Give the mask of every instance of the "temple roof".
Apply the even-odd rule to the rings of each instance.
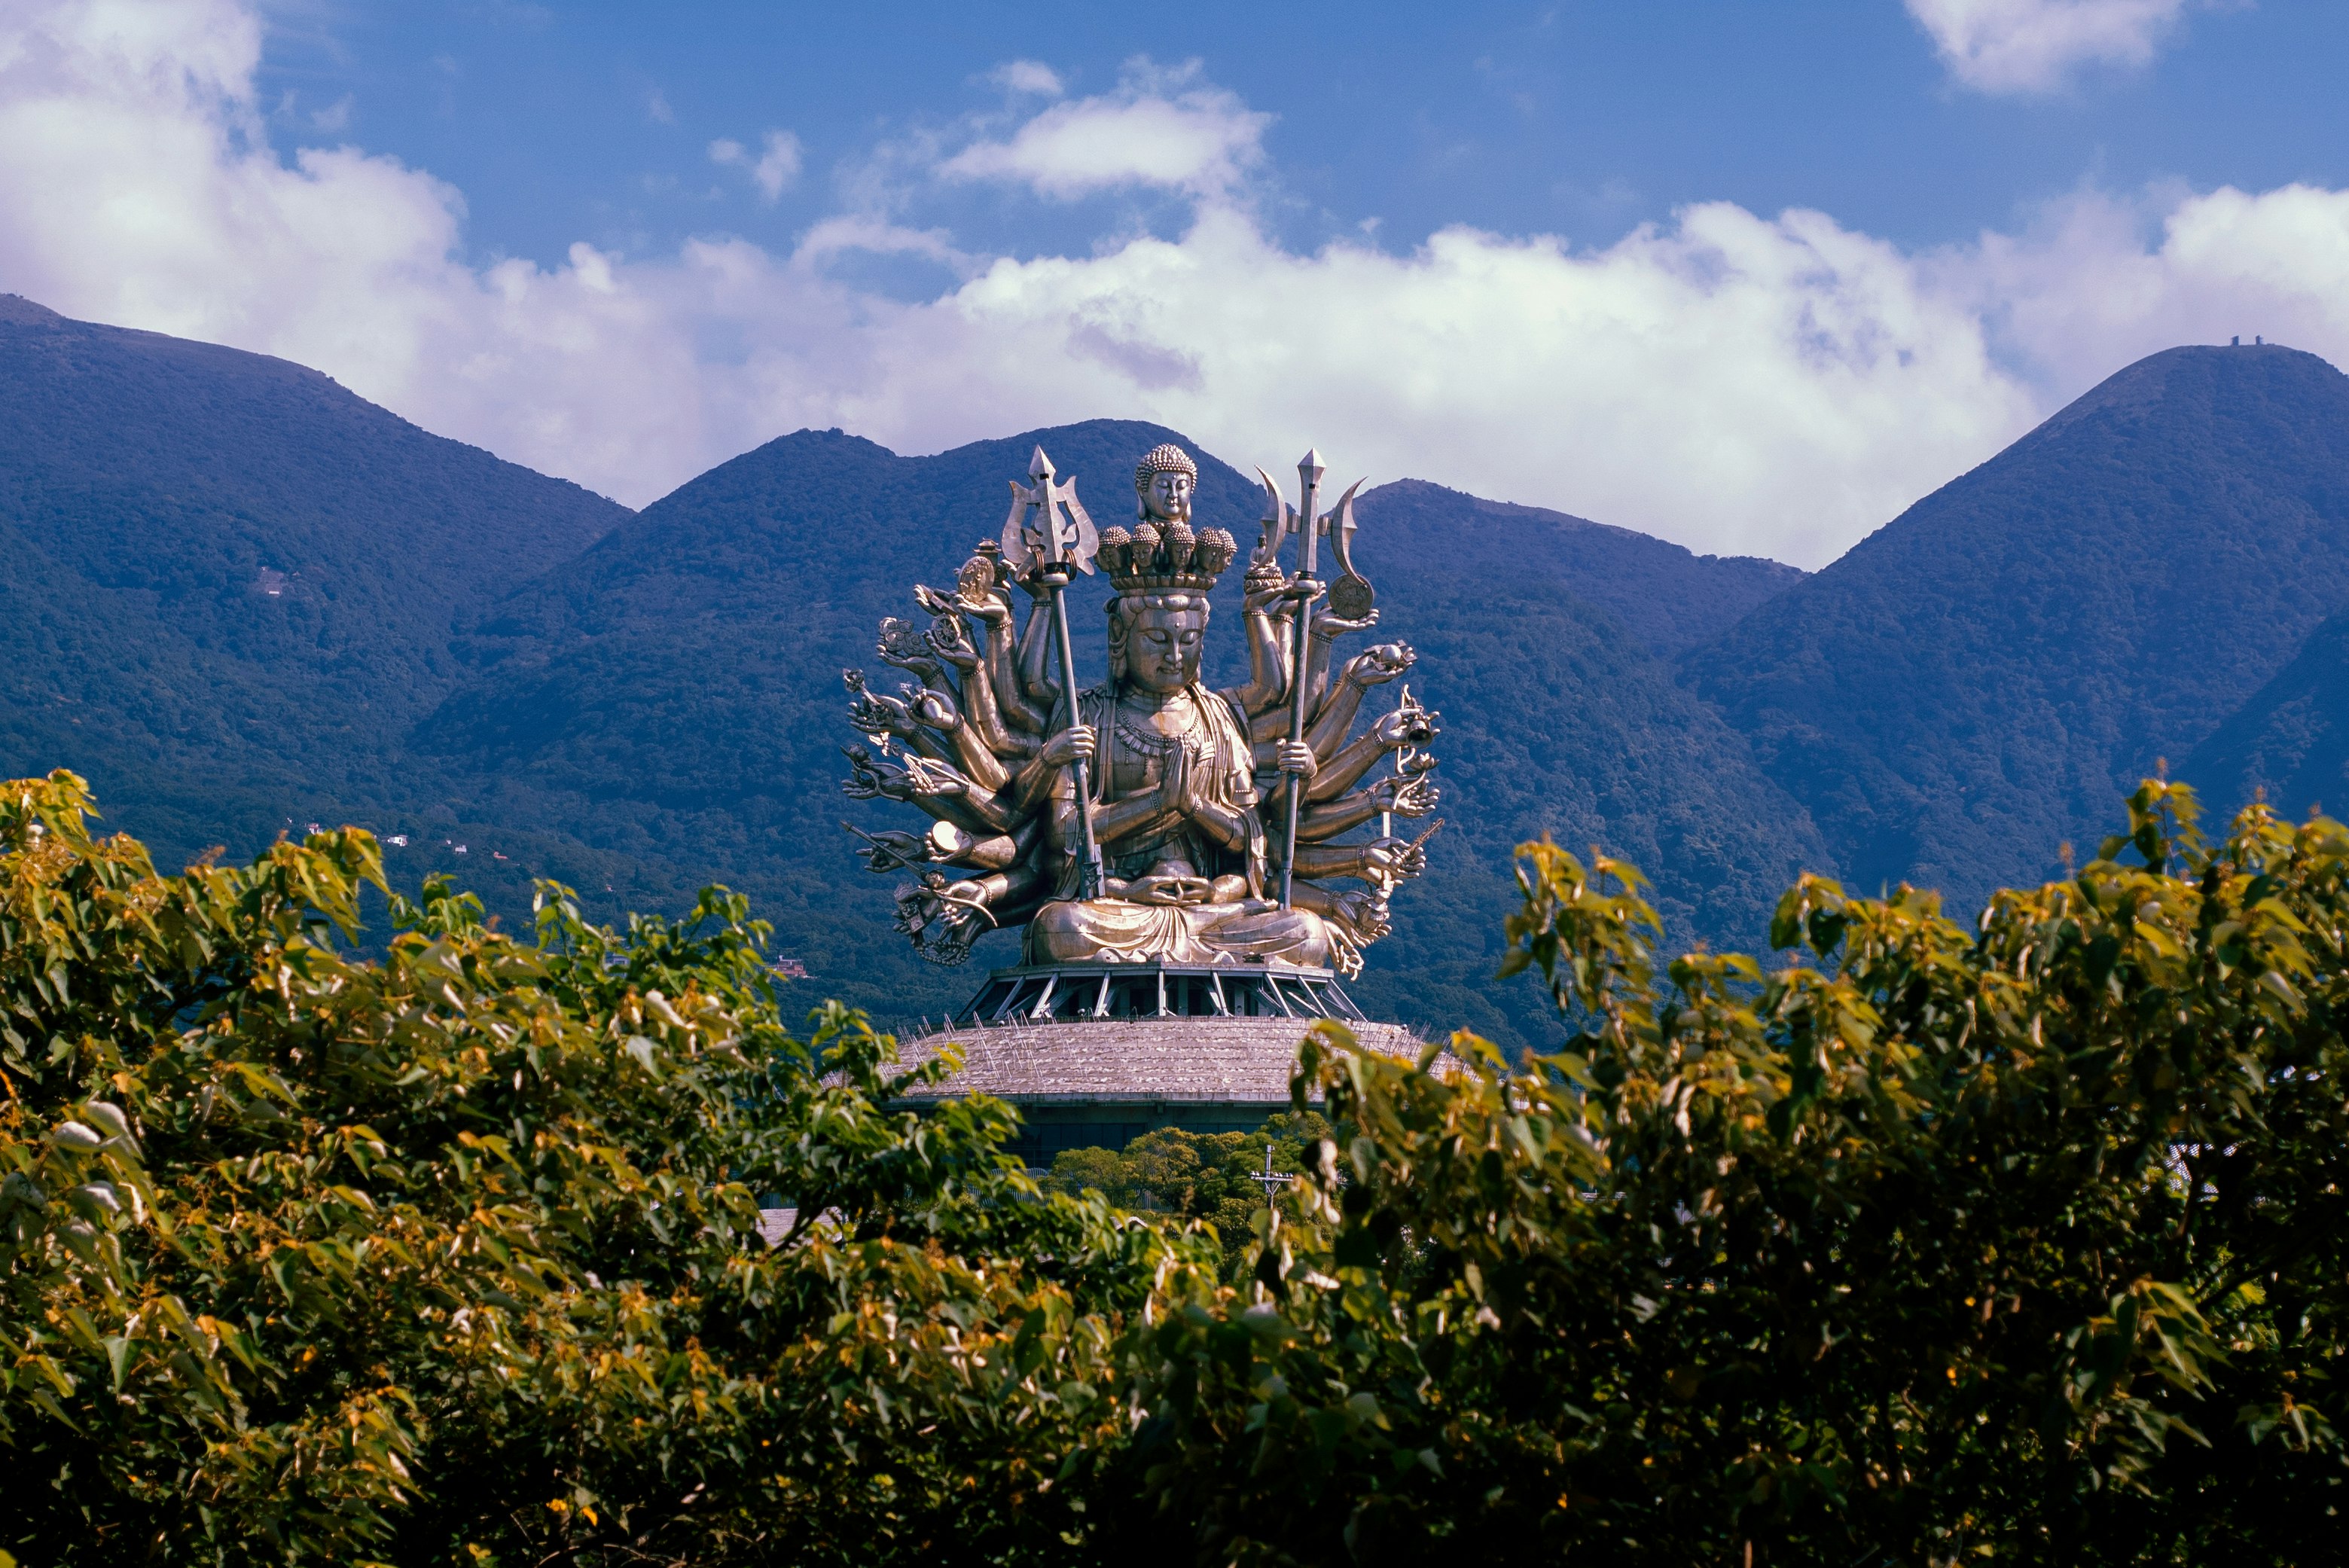
[[[927,1061],[949,1040],[962,1047],[965,1066],[943,1086],[922,1088],[906,1097],[915,1103],[978,1092],[1029,1104],[1109,1100],[1129,1103],[1236,1103],[1278,1108],[1289,1102],[1288,1081],[1308,1022],[1283,1017],[1190,1017],[1030,1022],[981,1026],[964,1026],[900,1041],[901,1057],[907,1066]],[[1424,1043],[1400,1024],[1356,1023],[1350,1026],[1362,1045],[1405,1060],[1415,1060]]]

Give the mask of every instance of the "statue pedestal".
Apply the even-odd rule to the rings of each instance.
[[[979,1091],[1013,1102],[1023,1115],[1022,1135],[1008,1149],[1032,1167],[1048,1167],[1063,1149],[1100,1146],[1115,1150],[1152,1129],[1172,1126],[1200,1133],[1254,1130],[1268,1115],[1289,1109],[1289,1078],[1303,1034],[1317,1017],[1341,1020],[1366,1047],[1413,1060],[1423,1046],[1405,1026],[1366,1020],[1329,970],[1271,963],[1226,965],[1068,965],[995,970],[969,1004],[941,1029],[899,1041],[906,1063],[926,1061],[949,1040],[962,1051],[965,1065],[945,1084],[906,1097],[914,1107]]]

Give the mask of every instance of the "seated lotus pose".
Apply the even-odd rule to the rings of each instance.
[[[895,618],[884,624],[880,656],[920,678],[883,697],[851,671],[852,722],[880,743],[881,758],[854,747],[851,795],[902,799],[936,818],[929,834],[862,834],[872,870],[913,869],[920,881],[899,892],[899,924],[928,957],[959,963],[985,929],[1025,923],[1025,962],[1286,963],[1359,970],[1361,946],[1385,934],[1390,890],[1424,867],[1423,844],[1383,835],[1350,844],[1331,841],[1376,818],[1426,816],[1437,799],[1423,747],[1437,732],[1437,717],[1410,700],[1348,740],[1366,693],[1410,669],[1415,655],[1401,643],[1378,645],[1330,669],[1334,636],[1374,624],[1377,614],[1317,624],[1305,662],[1305,739],[1287,740],[1294,672],[1288,637],[1300,592],[1274,560],[1279,536],[1271,529],[1249,570],[1244,606],[1252,674],[1242,687],[1214,692],[1199,677],[1212,587],[1238,550],[1229,532],[1190,526],[1196,466],[1179,448],[1160,446],[1136,469],[1137,522],[1102,533],[1098,556],[1116,593],[1108,609],[1109,681],[1080,695],[1072,725],[1050,667],[1047,582],[1000,547],[982,546],[949,593],[916,590],[936,624],[926,635]],[[1290,908],[1277,902],[1281,832],[1291,789],[1302,793]],[[1079,778],[1084,779],[1103,872],[1097,890],[1085,887]],[[1005,589],[1016,581],[1034,600],[1025,632],[1015,639]],[[1355,789],[1379,760],[1401,750],[1395,771]]]

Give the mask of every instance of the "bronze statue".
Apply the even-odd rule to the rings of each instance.
[[[1364,696],[1411,669],[1416,655],[1400,642],[1376,645],[1330,670],[1336,638],[1376,624],[1373,593],[1351,563],[1352,490],[1330,516],[1314,515],[1320,461],[1308,455],[1303,511],[1286,507],[1268,478],[1271,515],[1247,572],[1244,607],[1251,677],[1237,689],[1211,692],[1199,679],[1211,588],[1238,551],[1228,531],[1191,524],[1197,466],[1180,448],[1164,445],[1136,467],[1137,521],[1098,532],[1040,448],[999,540],[981,544],[948,593],[916,588],[931,626],[885,620],[878,656],[918,678],[883,696],[851,670],[852,723],[879,746],[849,748],[852,797],[905,800],[935,819],[927,834],[858,832],[871,870],[914,869],[919,880],[898,892],[898,925],[927,957],[959,964],[986,929],[1024,926],[1024,963],[1231,965],[1268,960],[1358,973],[1363,946],[1387,934],[1391,889],[1424,869],[1424,841],[1393,837],[1392,819],[1428,815],[1437,800],[1426,746],[1438,718],[1410,698],[1352,737]],[[1099,564],[1117,593],[1109,606],[1109,680],[1067,702],[1071,653],[1061,594],[1071,576]],[[1315,615],[1314,540],[1326,532],[1343,572],[1333,598],[1346,614]],[[1026,627],[1015,636],[1009,588],[1030,596]],[[1280,544],[1302,533],[1298,573],[1282,571]],[[1375,838],[1339,842],[1376,818]],[[1364,786],[1374,767],[1392,756],[1393,769]]]

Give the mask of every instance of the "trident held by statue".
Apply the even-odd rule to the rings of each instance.
[[[1034,450],[1029,470],[1032,488],[1010,480],[1011,508],[1000,539],[1004,558],[1019,573],[1036,572],[1048,586],[1066,717],[1062,728],[1073,728],[1081,722],[1071,644],[1063,591],[1077,571],[1092,574],[1098,548],[1097,531],[1078,499],[1074,479],[1056,484],[1054,468],[1040,444]],[[1071,767],[1078,808],[1080,898],[1094,899],[1102,893],[1104,875],[1103,861],[1095,832],[1089,764],[1080,757]]]
[[[1323,589],[1316,575],[1319,537],[1330,535],[1342,571],[1341,585],[1348,591],[1348,604],[1332,604],[1342,615],[1360,616],[1371,608],[1370,586],[1352,568],[1350,545],[1355,530],[1351,503],[1363,480],[1356,480],[1331,513],[1318,514],[1321,481],[1327,469],[1316,449],[1299,461],[1302,508],[1290,508],[1280,496],[1277,483],[1259,468],[1268,503],[1257,558],[1277,565],[1280,543],[1289,533],[1300,536],[1299,569],[1288,593],[1298,604],[1292,641],[1288,741],[1291,748],[1302,744],[1308,719],[1307,668],[1313,603]],[[1279,903],[1284,910],[1292,907],[1293,871],[1305,787],[1301,775],[1291,771],[1285,818]]]

